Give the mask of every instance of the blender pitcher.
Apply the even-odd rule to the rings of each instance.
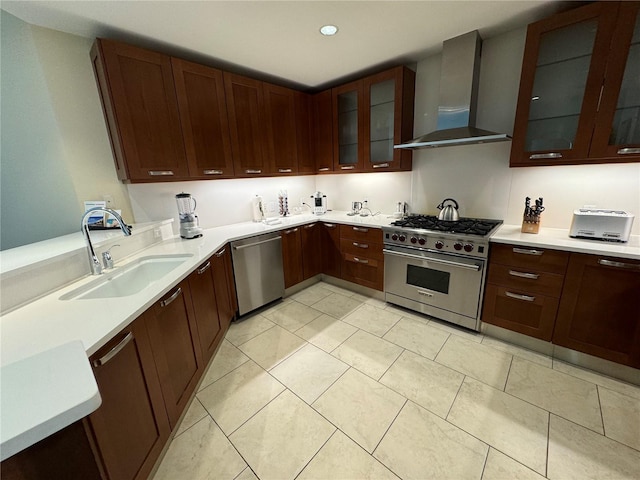
[[[180,235],[182,238],[189,239],[201,237],[203,235],[203,231],[199,224],[198,218],[195,214],[196,202],[195,198],[187,193],[183,192],[175,196],[179,214],[180,224]]]

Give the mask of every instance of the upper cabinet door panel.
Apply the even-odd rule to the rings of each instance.
[[[274,174],[290,174],[298,172],[297,157],[296,126],[296,110],[295,91],[284,87],[263,83],[263,88],[266,122],[268,163],[270,172]]]
[[[172,63],[183,134],[190,176],[194,178],[233,178],[233,165],[223,78],[222,71],[176,58],[171,58]]]
[[[614,158],[618,161],[640,161],[640,2],[624,2],[621,4],[608,62],[608,72],[605,80],[599,114],[599,120],[595,129],[590,153],[591,157]]]
[[[337,164],[335,170],[340,171],[362,171],[364,164],[364,152],[365,124],[363,104],[364,99],[363,84],[362,79],[354,82],[332,89],[333,102],[334,144],[334,160]]]
[[[114,152],[123,156],[124,163],[127,167],[129,180],[148,181],[170,180],[178,178],[186,178],[188,174],[170,57],[165,55],[112,41],[97,40],[104,60],[108,92],[101,91],[103,100],[112,103],[116,125],[109,125],[111,135],[118,135],[121,148],[119,152],[114,144]]]
[[[224,72],[225,90],[226,95],[235,177],[248,177],[264,175],[268,173],[267,155],[264,149],[264,130],[265,122],[263,116],[264,102],[262,82],[250,78]]]
[[[600,95],[617,7],[600,3],[594,3],[586,7],[572,10],[529,25],[527,34],[511,156],[511,165],[527,165],[569,162],[587,158]]]
[[[313,95],[311,102],[312,153],[316,171],[319,173],[334,171],[333,122],[332,99],[332,93],[330,89]]]

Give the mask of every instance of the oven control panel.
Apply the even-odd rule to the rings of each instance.
[[[488,242],[475,239],[454,236],[440,235],[428,235],[390,230],[383,230],[384,236],[384,243],[392,245],[401,245],[409,248],[424,249],[460,254],[466,256],[484,258],[488,257]]]

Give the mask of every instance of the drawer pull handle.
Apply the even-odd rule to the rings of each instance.
[[[369,260],[365,259],[360,259],[357,257],[353,257],[353,259],[356,263],[367,264],[369,263]]]
[[[197,274],[199,275],[202,274],[211,267],[211,264],[209,260],[203,267],[197,270]]]
[[[420,290],[417,290],[418,294],[421,295],[431,298],[434,296],[432,293]]]
[[[164,300],[160,303],[161,307],[165,307],[172,303],[181,293],[181,289],[179,286],[176,291],[168,298]]]
[[[291,229],[284,232],[284,234],[288,235],[292,233],[294,233],[298,231],[298,228],[293,228],[295,229]]]
[[[278,171],[280,173],[291,173],[292,171],[292,169],[290,168],[279,168]]]
[[[262,170],[260,169],[246,169],[245,172],[247,174],[261,174],[262,172]]]
[[[532,249],[528,249],[518,248],[514,247],[513,250],[514,253],[523,254],[529,255],[540,256],[545,252],[543,251]]]
[[[133,338],[132,332],[129,332],[121,341],[106,354],[102,357],[96,360],[94,360],[93,364],[96,368],[105,364],[121,351]]]
[[[387,168],[391,165],[388,163],[383,163],[379,164],[374,164],[373,167],[374,169],[381,168]]]
[[[170,176],[174,175],[174,172],[170,170],[161,170],[157,171],[148,171],[148,174],[151,176]]]
[[[368,228],[354,227],[353,226],[353,231],[361,232],[366,233],[370,230]]]
[[[518,277],[522,278],[531,279],[537,280],[539,278],[539,274],[520,272],[512,270],[509,270],[509,275]]]
[[[366,249],[370,247],[369,246],[368,244],[362,244],[355,242],[353,242],[353,246],[360,248]]]
[[[623,155],[634,154],[640,154],[640,148],[636,148],[626,147],[627,148],[622,148],[617,151],[617,154]]]
[[[220,257],[225,253],[226,249],[227,248],[223,248],[223,249],[216,253],[215,252],[215,256],[219,258]]]
[[[206,175],[221,175],[224,173],[223,170],[203,170],[203,174]]]
[[[549,159],[562,158],[562,153],[554,152],[550,152],[552,153],[531,154],[529,158],[534,160],[541,159]]]
[[[323,172],[330,171],[330,168],[328,167],[323,167],[318,169],[319,172]]]
[[[311,224],[303,226],[304,229],[308,229],[313,228],[316,224],[314,223],[312,224]]]
[[[633,264],[614,261],[612,261],[604,259],[599,259],[598,262],[601,265],[619,268],[628,269],[636,269],[640,270],[640,264]]]
[[[355,169],[355,166],[351,165],[349,166],[341,166],[340,168],[343,170],[351,170]]]
[[[328,228],[336,228],[336,225],[334,224],[328,223],[324,223],[324,226]]]
[[[535,301],[535,297],[513,293],[508,291],[504,292],[508,297],[520,300],[531,302]]]

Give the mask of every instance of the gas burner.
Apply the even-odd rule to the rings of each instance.
[[[429,230],[435,232],[465,234],[470,235],[487,236],[490,232],[503,222],[498,220],[479,219],[469,218],[462,218],[457,221],[451,221],[439,220],[437,216],[423,215],[411,215],[403,219],[390,223],[394,226],[411,229]]]

